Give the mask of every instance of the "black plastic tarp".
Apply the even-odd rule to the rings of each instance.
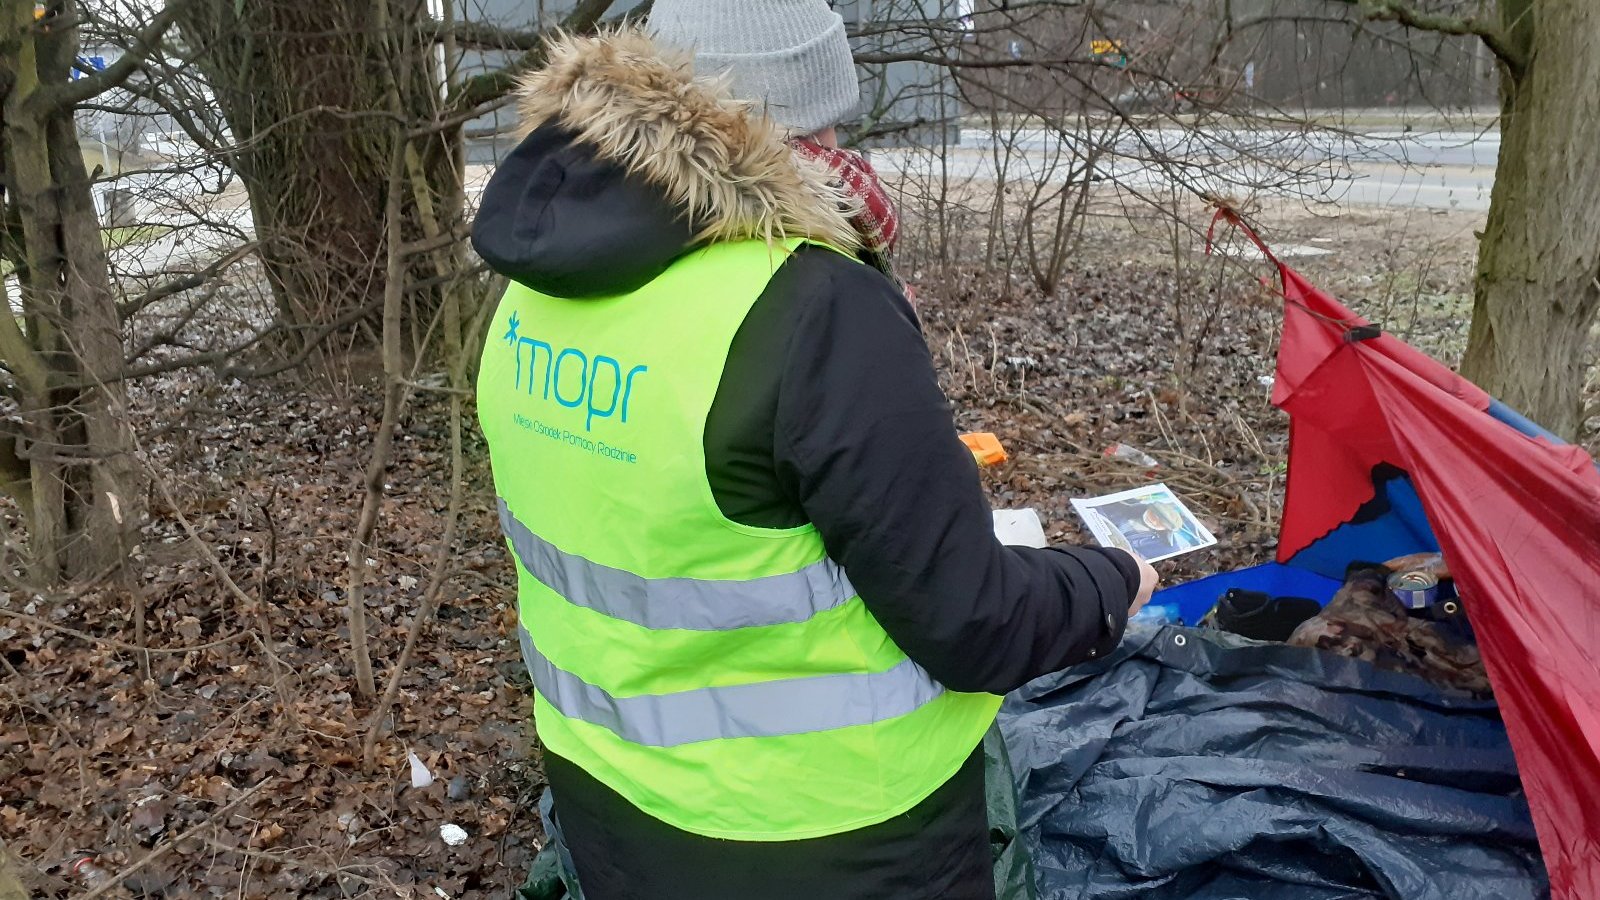
[[[1045,900],[1103,900],[1133,897],[1161,900],[1337,900],[1378,897],[1411,900],[1516,900],[1548,896],[1547,881],[1512,753],[1495,704],[1444,693],[1422,680],[1309,649],[1250,642],[1210,630],[1163,628],[1131,632],[1117,652],[1100,662],[1035,681],[1007,699],[1000,722],[1020,789],[1022,835],[1031,852],[1039,896]]]

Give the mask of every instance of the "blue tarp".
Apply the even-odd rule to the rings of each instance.
[[[1340,587],[1340,581],[1303,568],[1275,563],[1268,563],[1253,567],[1214,575],[1166,588],[1157,592],[1151,603],[1177,605],[1184,624],[1195,625],[1229,589],[1263,592],[1273,596],[1295,596],[1309,598],[1325,605]]]
[[[1134,630],[1112,657],[1035,681],[1008,698],[999,718],[1021,793],[1021,823],[1043,900],[1357,900],[1533,900],[1549,893],[1530,816],[1503,724],[1493,703],[1449,695],[1419,679],[1313,650],[1247,641],[1216,631],[1170,628]]]

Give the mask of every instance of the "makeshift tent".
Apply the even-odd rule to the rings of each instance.
[[[1287,484],[1277,563],[1194,582],[1162,593],[1163,601],[1178,603],[1191,623],[1217,598],[1221,584],[1324,599],[1338,587],[1337,576],[1351,560],[1381,560],[1413,552],[1442,550],[1478,640],[1527,792],[1555,898],[1600,898],[1600,471],[1582,449],[1562,443],[1442,365],[1359,317],[1283,263],[1234,214],[1218,212],[1247,234],[1278,269],[1284,295],[1284,324],[1272,401],[1291,416]]]

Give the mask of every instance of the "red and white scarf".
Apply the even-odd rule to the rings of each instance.
[[[873,257],[887,259],[895,244],[898,228],[898,218],[888,195],[868,161],[856,151],[826,147],[808,136],[791,139],[790,143],[797,156],[825,163],[835,175],[847,194],[861,202],[861,211],[850,219],[862,241],[862,247],[871,262]]]
[[[898,218],[888,194],[868,161],[859,152],[827,147],[808,136],[791,139],[790,143],[796,155],[811,160],[824,162],[850,197],[860,201],[861,210],[850,219],[862,243],[860,258],[887,276],[897,284],[914,310],[916,306],[916,293],[913,286],[897,275],[892,262],[892,253],[898,233]]]

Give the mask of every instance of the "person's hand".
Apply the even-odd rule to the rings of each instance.
[[[1137,614],[1150,600],[1160,581],[1160,577],[1156,570],[1141,557],[1135,554],[1140,576],[1140,585],[1136,596],[1129,610],[1129,618]]]

